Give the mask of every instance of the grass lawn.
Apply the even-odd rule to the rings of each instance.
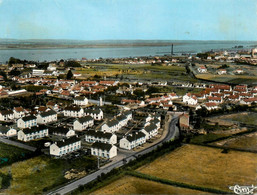
[[[238,114],[232,114],[231,117],[227,118],[227,117],[224,119],[231,119],[231,120],[247,124],[252,125],[257,125],[257,113],[242,113]]]
[[[205,74],[199,74],[194,76],[200,79],[204,79],[212,81],[223,82],[227,82],[233,84],[251,84],[255,82],[257,82],[257,78],[256,76],[242,75],[223,75]]]
[[[181,182],[193,185],[223,190],[231,192],[228,187],[235,184],[242,185],[249,185],[256,184],[256,169],[257,155],[253,153],[233,151],[229,151],[228,153],[221,153],[223,150],[208,147],[192,145],[185,145],[172,152],[157,159],[151,163],[136,170],[142,173],[173,181]]]
[[[251,133],[253,134],[249,134],[238,137],[216,142],[214,143],[212,143],[212,145],[216,145],[220,146],[220,145],[232,148],[241,149],[245,149],[250,150],[257,151],[257,133]]]
[[[111,194],[109,195],[116,194],[204,194],[202,193],[207,194],[207,193],[201,191],[193,190],[185,188],[177,187],[156,182],[130,176],[125,176],[115,181],[108,185],[93,192],[92,194],[100,194],[98,195],[107,194]]]
[[[67,181],[64,177],[64,173],[72,168],[83,171],[88,166],[92,166],[92,164],[96,165],[96,158],[86,157],[79,159],[66,160],[62,159],[53,159],[47,156],[42,155],[25,161],[14,163],[10,166],[3,167],[0,172],[6,174],[10,171],[12,175],[12,179],[10,187],[4,191],[4,193],[13,194],[42,194],[42,192],[61,184]]]
[[[74,71],[80,73],[85,76],[92,76],[96,75],[103,76],[114,76],[119,75],[117,76],[123,75],[124,78],[128,78],[133,79],[133,78],[140,79],[154,79],[163,80],[161,79],[168,80],[190,81],[194,82],[198,80],[192,78],[188,75],[186,74],[186,70],[184,66],[152,66],[148,64],[140,64],[136,65],[124,64],[92,64],[92,68],[90,69]]]
[[[5,144],[0,142],[0,166],[4,166],[7,162],[8,164],[10,163],[18,161],[23,159],[27,157],[26,156],[31,154],[33,153],[27,150],[10,145]]]
[[[205,135],[197,135],[191,138],[190,143],[201,144],[205,142],[207,142],[215,140],[219,138],[225,137],[229,135],[225,134],[221,134],[209,133]]]

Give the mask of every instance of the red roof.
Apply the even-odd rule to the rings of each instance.
[[[208,102],[204,104],[208,107],[212,107],[217,106],[217,104],[213,102]]]
[[[116,81],[100,81],[100,84],[103,85],[111,85],[115,84]]]
[[[214,96],[216,97],[208,97],[208,100],[212,100],[221,101],[221,97]]]

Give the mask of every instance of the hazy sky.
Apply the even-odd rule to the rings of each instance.
[[[257,0],[0,0],[0,38],[33,39],[70,39],[93,40],[120,39],[148,39],[173,40],[257,40]]]

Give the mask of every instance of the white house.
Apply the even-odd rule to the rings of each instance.
[[[25,116],[25,112],[23,108],[21,107],[14,107],[13,112],[14,114],[14,118],[17,119],[18,119]]]
[[[94,119],[90,116],[87,116],[79,118],[73,122],[73,129],[77,131],[81,131],[85,130],[89,127],[92,127],[94,124]]]
[[[6,137],[15,136],[17,134],[17,130],[13,128],[6,126],[0,126],[0,136],[8,136]]]
[[[146,141],[146,135],[142,132],[137,132],[132,134],[131,134],[121,139],[119,143],[119,147],[125,149],[130,150],[145,143]]]
[[[116,144],[117,142],[117,135],[116,135],[112,133],[105,132],[99,131],[90,130],[85,132],[85,141],[88,142],[98,142],[112,144]]]
[[[95,109],[84,109],[84,114],[85,116],[89,115],[95,119],[93,120],[102,120],[103,118],[103,111],[101,109],[97,108]]]
[[[189,105],[196,105],[198,101],[197,100],[196,96],[192,95],[189,93],[187,93],[187,94],[183,96],[183,102]]]
[[[156,136],[158,133],[158,127],[153,123],[151,123],[151,124],[147,126],[143,129],[140,131],[143,132],[145,134],[146,138],[146,140],[151,139],[151,138]]]
[[[78,137],[74,136],[67,139],[61,140],[63,141],[54,142],[54,143],[50,145],[50,155],[57,156],[59,157],[75,151],[80,149],[81,147],[81,141]]]
[[[119,130],[119,124],[118,120],[114,119],[107,121],[107,123],[103,124],[101,127],[101,131],[105,132],[109,132],[111,133],[115,132]]]
[[[63,112],[64,114],[64,116],[69,117],[80,117],[84,116],[84,110],[81,108],[77,106],[68,106],[70,107],[66,107]]]
[[[115,157],[116,155],[117,157],[117,147],[113,145],[106,143],[96,142],[92,144],[91,149],[91,155],[97,156],[110,159],[111,158]]]
[[[17,132],[18,137],[17,139],[22,141],[26,141],[25,142],[37,139],[48,136],[48,127],[47,127],[43,125],[37,125],[39,126],[35,126],[27,128],[21,130]]]
[[[88,105],[88,99],[86,97],[78,96],[74,98],[74,104],[79,106],[83,106]]]
[[[30,116],[26,116],[21,118],[17,120],[17,127],[22,128],[27,128],[32,127],[37,125],[36,119],[37,119],[35,116],[31,115]]]
[[[227,73],[226,69],[219,69],[217,73],[220,75],[227,74]]]
[[[6,121],[14,119],[14,114],[12,110],[1,110],[0,113],[0,121]]]
[[[62,127],[57,127],[55,128],[50,128],[49,130],[49,134],[54,135],[55,135],[68,138],[69,137],[71,137],[75,135],[75,131],[71,129]]]
[[[219,108],[217,104],[218,103],[212,102],[207,102],[204,104],[204,108],[205,106],[207,110],[211,110],[218,109]]]
[[[37,115],[37,123],[40,124],[44,124],[57,121],[57,113],[55,111],[51,110],[45,112],[43,112]]]
[[[207,73],[207,71],[206,67],[202,66],[198,67],[198,72],[201,73]]]

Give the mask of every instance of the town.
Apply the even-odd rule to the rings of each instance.
[[[93,165],[88,168],[87,173],[72,173],[73,167],[65,173],[68,180],[81,178],[96,170],[118,162],[127,158],[160,143],[169,133],[172,128],[173,133],[169,140],[175,140],[182,136],[191,139],[196,135],[207,135],[215,125],[210,125],[204,118],[213,113],[220,114],[232,111],[246,111],[256,108],[257,98],[256,72],[257,54],[256,49],[251,50],[225,51],[213,51],[191,55],[124,58],[100,59],[62,60],[51,62],[35,62],[18,59],[12,57],[7,63],[0,66],[0,100],[1,104],[0,115],[0,142],[29,151],[37,156],[42,155],[50,159],[79,159],[85,156],[92,156]],[[171,73],[169,78],[161,78],[164,72]],[[0,158],[0,164],[6,164],[5,158]],[[171,124],[176,120],[175,126],[171,128]],[[26,159],[21,154],[17,154],[22,159]],[[50,191],[50,187],[43,190]],[[243,131],[237,129],[236,133]]]

